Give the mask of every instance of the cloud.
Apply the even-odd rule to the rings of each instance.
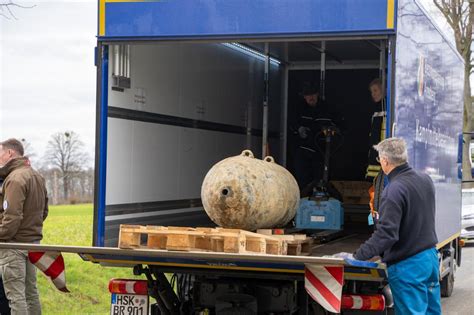
[[[95,117],[96,69],[94,65],[94,48],[96,44],[97,18],[97,1],[20,1],[21,4],[29,6],[34,5],[33,9],[15,9],[15,16],[19,19],[0,19],[0,135],[2,139],[12,137],[24,138],[29,141],[39,157],[43,155],[50,137],[53,133],[72,130],[79,134],[85,145],[87,152],[92,157],[94,153],[95,131]]]
[[[26,6],[35,5],[32,9],[14,9],[15,16],[19,19],[0,19],[0,139],[11,137],[26,138],[40,157],[44,152],[50,135],[58,131],[73,130],[79,134],[91,156],[94,152],[95,130],[95,94],[96,82],[94,60],[94,48],[96,43],[97,23],[97,0],[91,0],[17,1]],[[429,12],[435,15],[437,24],[452,38],[449,27],[433,6],[431,0],[422,0],[421,3],[426,6]]]

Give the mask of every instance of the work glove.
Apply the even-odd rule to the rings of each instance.
[[[345,260],[349,259],[351,260],[355,260],[355,257],[354,259],[353,254],[345,252],[339,252],[341,253],[334,254],[333,257],[336,258],[341,258]]]
[[[307,138],[308,136],[308,132],[311,130],[307,127],[301,126],[300,128],[299,126],[298,132],[299,136],[303,139]]]

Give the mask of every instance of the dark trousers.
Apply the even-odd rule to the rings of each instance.
[[[10,315],[10,310],[9,303],[4,290],[3,283],[2,279],[0,277],[0,314],[3,315]]]
[[[323,169],[323,164],[321,154],[318,152],[313,152],[309,150],[298,147],[295,153],[294,164],[295,176],[299,186],[301,192],[312,182],[322,179]]]

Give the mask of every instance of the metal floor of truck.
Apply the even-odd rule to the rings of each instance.
[[[370,236],[370,231],[364,232],[360,232],[348,233],[344,236],[326,243],[318,244],[313,245],[312,252],[312,256],[324,256],[333,255],[341,252],[354,253]]]

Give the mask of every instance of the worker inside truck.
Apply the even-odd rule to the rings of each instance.
[[[337,121],[341,137],[334,139],[329,166],[329,177],[330,181],[361,182],[365,190],[363,200],[367,201],[369,196],[373,197],[375,188],[371,188],[371,196],[368,189],[375,182],[375,178],[380,174],[380,166],[372,153],[371,146],[383,139],[385,116],[381,79],[379,79],[377,70],[361,69],[363,70],[327,70],[326,89],[326,98],[323,104],[331,109],[331,115],[326,115]],[[309,195],[308,185],[312,186],[322,178],[324,153],[324,146],[318,146],[318,140],[313,137],[317,135],[304,125],[305,117],[312,117],[305,112],[301,108],[308,110],[309,106],[304,107],[306,96],[297,91],[298,83],[308,78],[319,76],[319,71],[313,71],[312,75],[307,71],[290,71],[290,77],[295,79],[289,83],[290,92],[288,108],[290,120],[288,124],[290,133],[288,139],[288,161],[287,166],[296,178],[303,196]],[[376,185],[378,193],[383,187],[383,180],[381,185]],[[309,157],[313,158],[312,163],[308,164]],[[314,138],[309,139],[309,134]],[[340,83],[345,81],[349,84]],[[343,79],[349,77],[348,81]]]
[[[387,179],[385,175],[382,171],[381,166],[378,160],[378,155],[374,147],[376,145],[381,141],[385,139],[386,127],[386,108],[383,87],[383,82],[379,77],[370,82],[369,87],[373,103],[373,112],[369,137],[369,144],[368,165],[366,174],[366,178],[374,184],[369,188],[370,204],[369,202],[371,213],[369,219],[369,224],[372,225],[377,221],[379,217],[378,210],[381,199],[381,195]]]
[[[320,143],[319,139],[325,119],[329,120],[335,124],[340,128],[342,119],[341,115],[335,111],[334,106],[327,103],[319,97],[319,92],[314,83],[306,82],[303,87],[301,95],[303,100],[296,105],[296,114],[290,128],[296,139],[295,160],[294,174],[301,192],[303,196],[307,195],[308,185],[314,186],[315,183],[322,179],[323,175],[323,161],[321,153],[325,148]]]

